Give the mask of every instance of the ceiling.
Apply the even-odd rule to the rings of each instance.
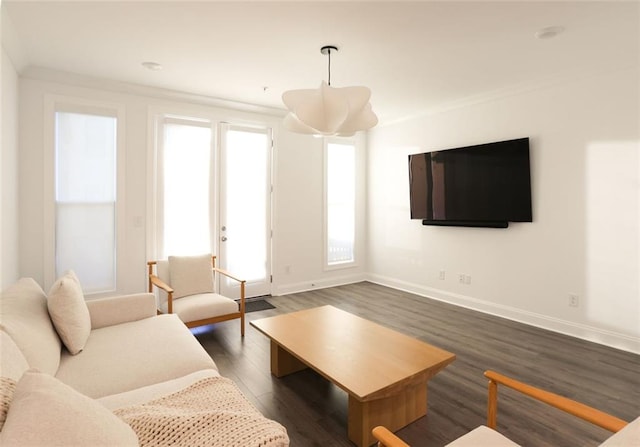
[[[445,2],[274,2],[158,1],[116,2],[112,1],[44,2],[3,0],[2,44],[22,75],[40,67],[106,79],[156,87],[285,110],[280,99],[284,90],[316,87],[327,78],[327,57],[320,53],[320,46],[331,44],[340,48],[331,58],[331,82],[334,87],[365,85],[372,89],[371,103],[382,123],[389,122],[477,98],[616,69],[639,65],[640,49],[640,2],[449,1]],[[548,26],[563,26],[564,32],[551,39],[536,39],[535,32]],[[143,61],[155,61],[164,67],[158,72],[141,67]]]

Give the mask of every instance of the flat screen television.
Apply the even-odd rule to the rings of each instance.
[[[462,226],[507,228],[509,222],[532,222],[531,187],[530,176],[529,137],[511,140],[409,155],[410,205],[412,219],[421,219],[424,225]]]

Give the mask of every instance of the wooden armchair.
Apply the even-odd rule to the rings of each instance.
[[[175,313],[189,328],[240,318],[241,337],[245,335],[245,280],[238,278],[226,271],[215,267],[216,255],[204,255],[199,256],[177,257],[169,256],[168,260],[148,261],[148,291],[152,293],[154,285],[161,291],[158,313]],[[240,291],[239,301],[218,294],[215,290],[215,277],[217,273],[238,282]]]
[[[640,445],[640,418],[634,420],[631,424],[616,417],[570,399],[526,384],[493,371],[487,371],[483,374],[489,379],[488,390],[487,427],[481,426],[452,442],[448,446],[492,445],[497,446],[518,446],[496,431],[497,421],[497,392],[499,384],[513,389],[521,393],[615,433],[620,433],[606,440],[601,446]],[[378,443],[378,447],[410,447],[387,428],[379,426],[371,430]]]

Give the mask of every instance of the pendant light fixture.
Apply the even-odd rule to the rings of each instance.
[[[331,87],[331,51],[338,51],[337,46],[323,46],[320,51],[324,55],[328,55],[328,82],[322,81],[319,89],[306,89],[285,91],[282,96],[283,101],[290,112],[284,119],[284,127],[292,132],[328,136],[353,136],[355,132],[372,128],[379,122],[369,102],[371,92],[369,88],[362,86],[356,86],[337,88]]]

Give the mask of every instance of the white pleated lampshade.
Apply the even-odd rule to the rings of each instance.
[[[284,124],[285,128],[293,132],[311,134],[349,136],[360,130],[365,130],[375,126],[379,120],[372,110],[369,100],[371,93],[367,87],[358,86],[335,88],[323,81],[318,89],[304,89],[288,91],[283,94],[282,98],[290,113],[285,117]]]

